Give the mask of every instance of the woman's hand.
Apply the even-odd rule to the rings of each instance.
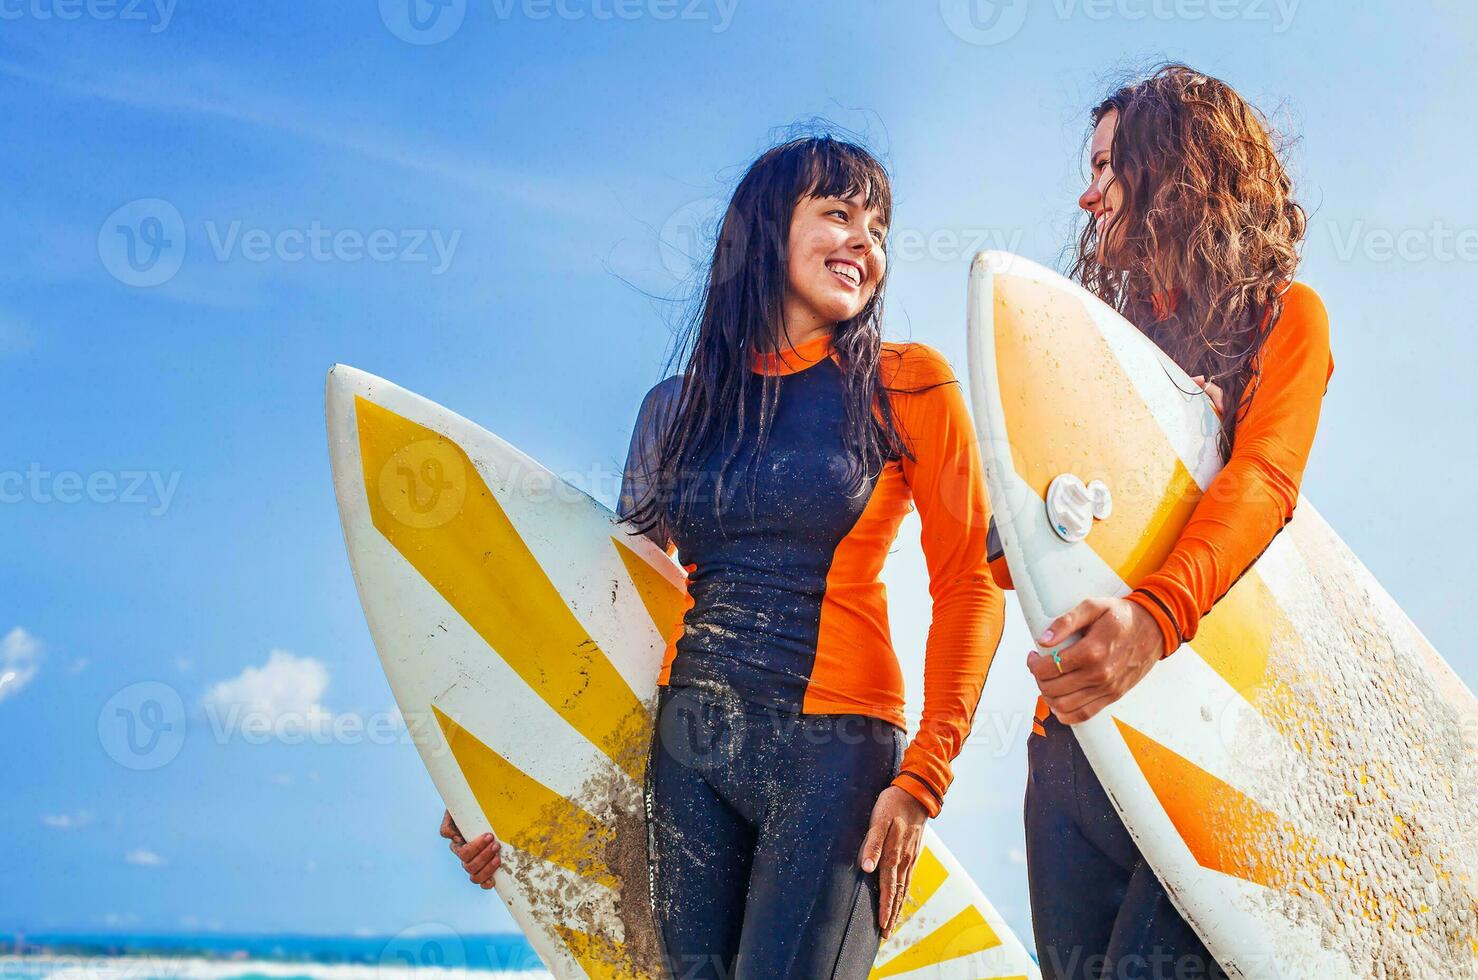
[[[1047,648],[1055,641],[1082,630],[1082,638],[1059,651],[1060,662],[1033,649],[1026,664],[1036,680],[1047,705],[1064,725],[1084,722],[1119,699],[1139,682],[1164,654],[1164,640],[1158,625],[1146,610],[1124,598],[1086,600],[1052,622],[1039,640]]]
[[[1225,409],[1225,401],[1223,389],[1215,383],[1208,381],[1204,375],[1196,375],[1191,380],[1203,389],[1210,399],[1216,414],[1220,417],[1224,415]]]
[[[485,834],[480,838],[470,843],[465,840],[448,811],[445,815],[440,830],[441,836],[449,840],[451,850],[461,861],[471,881],[486,890],[493,888],[492,877],[501,865],[501,844],[491,833]]]
[[[922,805],[904,790],[891,786],[881,793],[872,811],[870,826],[859,854],[859,861],[864,873],[878,869],[881,889],[878,919],[883,941],[890,938],[901,914],[909,889],[912,871],[921,849],[923,828],[927,813]]]

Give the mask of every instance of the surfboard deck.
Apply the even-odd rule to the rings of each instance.
[[[642,535],[631,535],[610,510],[497,437],[447,409],[372,375],[338,364],[329,373],[326,393],[330,457],[347,549],[370,630],[395,697],[432,779],[458,825],[469,838],[491,830],[503,841],[503,868],[495,877],[496,891],[555,976],[604,978],[660,976],[646,868],[647,834],[641,789],[662,652],[686,605],[682,568]],[[1029,954],[937,836],[929,829],[900,927],[880,951],[872,976],[908,980],[1040,976]]]
[[[1116,703],[1073,731],[1131,833],[1181,911],[1229,973],[1247,977],[1474,976],[1478,946],[1478,704],[1463,683],[1305,499],[1289,525],[1202,622],[1196,636]],[[968,316],[971,389],[992,507],[1021,608],[1034,637],[1085,597],[1123,595],[1162,562],[1221,463],[1216,447],[1217,417],[1199,388],[1138,330],[1088,292],[1052,271],[1009,253],[985,252],[971,266]],[[1112,511],[1075,544],[1058,535],[1045,505],[1048,485],[1063,474],[1105,482],[1112,495]]]

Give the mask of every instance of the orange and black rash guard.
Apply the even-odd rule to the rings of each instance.
[[[1292,517],[1333,367],[1327,313],[1316,291],[1295,281],[1284,295],[1284,308],[1255,361],[1259,381],[1244,394],[1232,450],[1227,463],[1206,489],[1162,567],[1140,581],[1128,598],[1148,611],[1160,627],[1167,654],[1195,637],[1200,621],[1264,551]]]
[[[825,334],[779,354],[751,354],[744,433],[731,432],[708,457],[686,467],[696,499],[670,537],[688,574],[688,609],[666,652],[660,684],[718,683],[752,702],[808,714],[861,714],[904,726],[904,681],[891,641],[881,570],[905,513],[917,506],[934,612],[925,648],[924,713],[895,782],[936,816],[952,778],[951,764],[964,743],[1001,633],[1004,610],[1003,594],[990,577],[986,551],[988,508],[976,439],[960,387],[944,357],[926,345],[883,343],[880,370],[899,428],[917,459],[893,459],[849,496],[844,374]],[[628,458],[620,506],[625,515],[650,492],[658,436],[678,404],[680,376],[656,385],[644,400]],[[777,374],[778,400],[763,455],[755,469],[751,504],[751,464],[756,454],[762,374]],[[725,476],[721,528],[713,507],[715,480],[724,453],[732,452]]]

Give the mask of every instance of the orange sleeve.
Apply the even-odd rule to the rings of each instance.
[[[1003,627],[1005,598],[991,577],[987,553],[989,510],[978,444],[960,386],[946,360],[930,347],[909,344],[903,365],[891,386],[904,389],[937,385],[919,393],[893,397],[900,425],[917,460],[902,459],[902,470],[921,520],[921,542],[929,575],[932,617],[925,648],[924,708],[920,725],[903,757],[900,774],[893,783],[917,799],[931,816],[937,816],[953,776],[951,765],[967,737]]]
[[[1327,315],[1317,292],[1296,282],[1285,296],[1284,309],[1260,353],[1261,381],[1255,390],[1244,396],[1244,415],[1238,425],[1229,461],[1207,488],[1163,566],[1142,580],[1128,598],[1148,611],[1160,627],[1167,655],[1195,636],[1200,620],[1254,562],[1293,516],[1308,455],[1316,432],[1322,401],[1333,369]]]

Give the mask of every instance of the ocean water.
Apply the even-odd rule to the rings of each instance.
[[[444,927],[427,926],[384,937],[338,937],[279,935],[30,934],[0,937],[0,980],[291,980],[460,980],[533,980],[551,977],[525,939],[517,934],[460,935]]]

